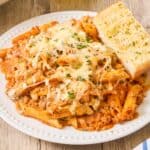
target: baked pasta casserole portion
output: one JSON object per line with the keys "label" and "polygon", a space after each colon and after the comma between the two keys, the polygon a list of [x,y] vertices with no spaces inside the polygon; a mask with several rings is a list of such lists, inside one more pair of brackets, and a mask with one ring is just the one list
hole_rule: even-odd
{"label": "baked pasta casserole portion", "polygon": [[146,89],[144,84],[145,80],[145,74],[134,80],[132,79],[111,49],[105,46],[98,37],[98,34],[91,17],[86,16],[78,20],[73,19],[67,22],[61,23],[55,21],[39,26],[34,27],[27,32],[13,39],[11,48],[2,49],[0,52],[0,66],[1,70],[5,75],[7,81],[6,90],[7,95],[14,101],[17,109],[21,114],[38,119],[47,124],[54,127],[61,128],[65,126],[72,126],[78,129],[85,130],[100,130],[112,127],[114,124],[133,119],[137,116],[137,106],[143,101],[144,92]]}

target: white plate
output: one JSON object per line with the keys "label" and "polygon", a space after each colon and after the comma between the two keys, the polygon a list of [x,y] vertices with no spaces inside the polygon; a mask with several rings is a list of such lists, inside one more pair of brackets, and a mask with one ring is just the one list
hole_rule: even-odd
{"label": "white plate", "polygon": [[[127,135],[132,133],[138,130],[150,122],[150,92],[142,104],[139,109],[140,114],[138,118],[132,121],[130,121],[120,125],[117,125],[109,130],[96,132],[91,132],[79,131],[74,129],[70,127],[67,127],[63,129],[57,129],[46,125],[34,119],[26,117],[19,115],[16,111],[13,103],[5,94],[5,81],[4,77],[1,73],[0,76],[0,116],[9,124],[15,128],[31,136],[48,141],[53,142],[67,144],[74,144],[79,145],[99,143],[105,142],[120,138]],[[41,16],[36,17],[22,23],[14,27],[8,31],[0,37],[0,47],[7,47],[11,45],[11,39],[17,35],[29,29],[33,26],[42,24],[52,20],[57,20],[61,22],[72,18],[80,18],[81,16],[88,15],[92,16],[96,14],[95,12],[79,11],[70,11],[66,12],[62,12],[52,13]]]}

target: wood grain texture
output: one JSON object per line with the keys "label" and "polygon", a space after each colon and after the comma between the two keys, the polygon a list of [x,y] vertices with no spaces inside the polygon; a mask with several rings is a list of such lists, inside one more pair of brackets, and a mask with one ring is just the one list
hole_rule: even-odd
{"label": "wood grain texture", "polygon": [[[10,1],[1,6],[0,7],[0,34],[6,31],[13,26],[23,21],[32,17],[51,12],[69,10],[87,10],[100,11],[114,2],[119,0],[10,0]],[[85,146],[70,146],[58,144],[55,144],[39,140],[28,136],[13,128],[8,125],[0,118],[0,150],[84,150],[82,149],[89,150],[129,150],[137,145],[150,136],[150,124],[145,127],[139,131],[126,137],[110,142],[102,144],[91,145]],[[147,17],[149,20],[150,13],[149,9],[150,4],[150,0],[123,0],[133,12],[140,21],[147,27],[150,25],[145,23],[149,22],[150,24],[150,20],[146,21]]]}

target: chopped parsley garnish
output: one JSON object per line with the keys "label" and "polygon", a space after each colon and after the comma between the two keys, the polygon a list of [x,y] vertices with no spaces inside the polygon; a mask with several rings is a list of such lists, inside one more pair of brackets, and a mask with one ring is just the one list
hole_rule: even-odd
{"label": "chopped parsley garnish", "polygon": [[78,49],[82,49],[87,47],[87,45],[82,44],[78,44],[77,47]]}
{"label": "chopped parsley garnish", "polygon": [[75,32],[75,34],[74,32],[72,36],[73,38],[79,35]]}
{"label": "chopped parsley garnish", "polygon": [[136,54],[141,55],[143,53],[139,52],[136,52]]}
{"label": "chopped parsley garnish", "polygon": [[70,77],[72,76],[68,73],[67,72],[66,77]]}
{"label": "chopped parsley garnish", "polygon": [[80,39],[77,33],[75,33],[77,32],[73,33],[72,38],[74,38],[79,41],[80,41]]}
{"label": "chopped parsley garnish", "polygon": [[58,42],[58,39],[53,40],[56,42]]}
{"label": "chopped parsley garnish", "polygon": [[85,79],[83,77],[79,76],[77,77],[77,81],[85,81]]}
{"label": "chopped parsley garnish", "polygon": [[94,41],[88,36],[87,35],[86,40],[89,44],[90,43]]}
{"label": "chopped parsley garnish", "polygon": [[52,56],[51,55],[50,52],[48,52],[46,53],[48,58]]}
{"label": "chopped parsley garnish", "polygon": [[85,58],[89,58],[90,57],[86,55]]}
{"label": "chopped parsley garnish", "polygon": [[88,65],[91,65],[92,64],[91,60],[87,60]]}
{"label": "chopped parsley garnish", "polygon": [[75,98],[75,94],[72,92],[68,92],[68,98],[70,99],[74,99]]}
{"label": "chopped parsley garnish", "polygon": [[71,66],[75,69],[79,69],[82,65],[82,63],[78,62],[80,63],[73,64],[73,66]]}

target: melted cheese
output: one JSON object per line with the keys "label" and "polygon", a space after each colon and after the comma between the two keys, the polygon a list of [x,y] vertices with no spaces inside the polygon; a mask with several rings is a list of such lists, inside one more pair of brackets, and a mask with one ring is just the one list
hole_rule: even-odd
{"label": "melted cheese", "polygon": [[[41,61],[41,55],[49,53],[47,54],[54,58],[53,59],[57,61],[60,57],[66,57],[67,61],[70,59],[76,60],[71,63],[70,61],[68,65],[61,65],[56,68],[55,72],[51,75],[49,79],[45,79],[45,85],[47,86],[48,90],[47,98],[52,97],[57,101],[62,100],[69,100],[68,92],[73,92],[74,96],[74,99],[81,97],[88,88],[88,84],[87,84],[96,68],[98,61],[102,56],[103,58],[103,54],[106,50],[106,49],[101,43],[97,42],[88,42],[86,33],[79,28],[75,26],[73,26],[69,23],[64,23],[66,24],[59,24],[53,27],[48,29],[48,32],[42,32],[39,34],[35,36],[30,38],[26,47],[29,51],[32,57],[31,57],[29,61],[31,62],[33,68],[37,68]],[[56,88],[52,88],[49,81],[53,79],[61,79],[62,83],[58,84]],[[45,61],[42,60],[43,65],[46,66],[47,69],[51,69],[49,62]],[[85,81],[87,82],[82,82]]]}

